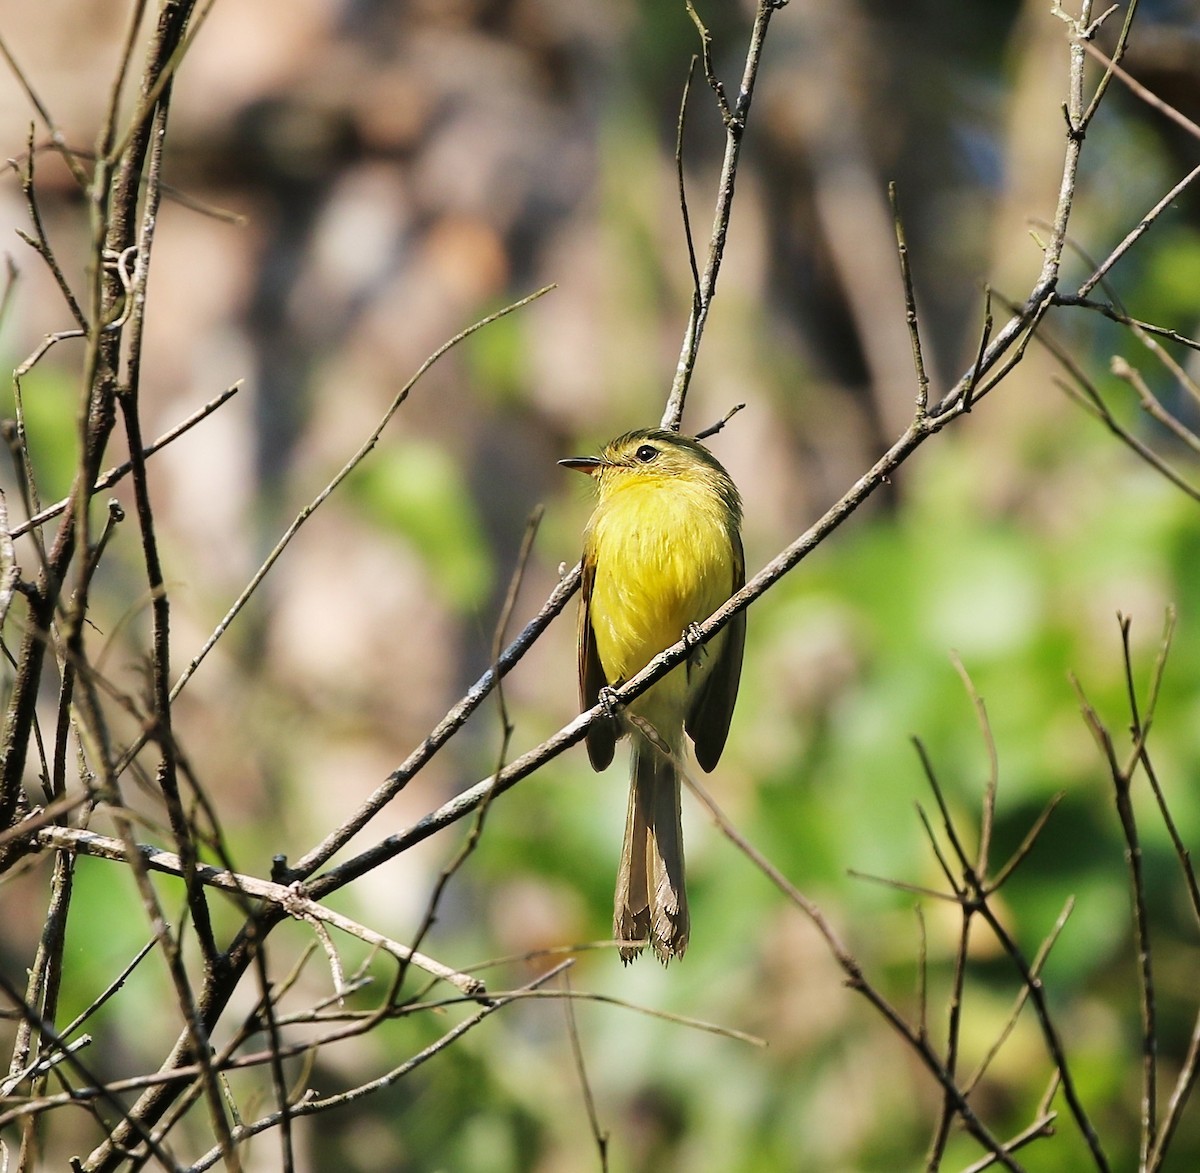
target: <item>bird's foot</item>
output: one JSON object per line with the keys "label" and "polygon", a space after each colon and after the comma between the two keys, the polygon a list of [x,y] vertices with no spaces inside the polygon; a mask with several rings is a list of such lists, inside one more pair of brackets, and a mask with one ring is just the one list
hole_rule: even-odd
{"label": "bird's foot", "polygon": [[698,624],[693,622],[688,624],[684,629],[681,637],[685,645],[689,649],[686,662],[689,681],[693,669],[698,669],[703,659],[707,654],[707,647],[702,642],[702,633]]}
{"label": "bird's foot", "polygon": [[621,703],[617,695],[617,690],[607,685],[598,689],[597,701],[607,718],[616,721],[621,707]]}

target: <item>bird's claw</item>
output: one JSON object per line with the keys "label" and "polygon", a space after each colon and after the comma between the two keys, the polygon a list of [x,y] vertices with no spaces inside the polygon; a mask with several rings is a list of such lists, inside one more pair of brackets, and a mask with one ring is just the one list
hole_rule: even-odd
{"label": "bird's claw", "polygon": [[681,637],[685,645],[689,649],[686,660],[687,672],[689,680],[693,669],[698,669],[703,658],[707,653],[707,647],[701,642],[703,637],[698,623],[692,622],[684,628]]}
{"label": "bird's claw", "polygon": [[616,720],[620,704],[616,689],[609,686],[603,686],[598,690],[597,702],[602,709],[606,717],[611,720]]}

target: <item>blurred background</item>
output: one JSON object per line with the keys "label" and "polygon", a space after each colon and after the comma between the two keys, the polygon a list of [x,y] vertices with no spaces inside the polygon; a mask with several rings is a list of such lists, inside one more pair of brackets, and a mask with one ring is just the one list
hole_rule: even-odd
{"label": "blurred background", "polygon": [[[308,524],[178,702],[177,731],[244,871],[265,876],[276,853],[296,859],[360,804],[489,664],[497,620],[530,511],[547,508],[509,629],[523,626],[577,555],[589,487],[554,462],[661,417],[692,294],[673,165],[678,107],[697,35],[683,5],[521,0],[260,0],[215,5],[178,76],[149,296],[143,428],[154,436],[236,381],[235,399],[151,463],[172,599],[177,669],[196,651],[290,521],[348,459],[425,356],[475,319],[549,282],[556,290],[457,347],[422,379],[370,457]],[[921,931],[912,894],[849,876],[850,870],[938,888],[943,882],[914,808],[933,805],[910,737],[924,740],[957,816],[976,823],[989,759],[955,654],[986,701],[1000,760],[995,862],[1004,860],[1054,793],[1067,794],[1000,904],[1029,957],[1073,895],[1076,907],[1046,967],[1047,988],[1083,1093],[1116,1168],[1137,1159],[1138,1001],[1123,846],[1104,764],[1080,715],[1072,673],[1118,736],[1128,725],[1117,613],[1131,617],[1138,686],[1147,685],[1169,606],[1179,619],[1150,747],[1185,842],[1200,836],[1198,506],[1119,445],[1056,386],[1059,368],[1036,344],[1009,378],[751,610],[742,694],[727,751],[709,786],[731,819],[824,911],[880,989],[916,1016]],[[886,183],[897,181],[935,397],[971,365],[982,329],[985,285],[1021,302],[1035,279],[1061,175],[1068,36],[1045,0],[797,0],[774,17],[747,135],[724,267],[683,425],[693,432],[748,404],[711,446],[742,488],[751,573],[821,515],[905,428],[915,389]],[[841,975],[815,931],[685,798],[693,936],[686,960],[665,972],[648,957],[623,970],[611,949],[580,952],[572,987],[756,1034],[765,1048],[597,1002],[576,1006],[583,1052],[615,1170],[885,1170],[921,1168],[941,1098],[931,1079]],[[503,1012],[393,1088],[296,1127],[305,1169],[556,1173],[598,1167],[560,1003],[534,1000]],[[576,748],[496,802],[479,847],[451,883],[424,949],[454,967],[606,938],[625,803],[626,755],[598,776]],[[1102,258],[1196,160],[1197,143],[1115,85],[1087,139],[1072,240]],[[93,145],[128,13],[114,0],[44,0],[4,12],[3,38],[72,147]],[[1139,791],[1160,990],[1164,1086],[1181,1064],[1195,1012],[1196,927],[1162,822]],[[1200,209],[1187,192],[1111,275],[1128,312],[1192,336],[1197,331]],[[71,927],[71,998],[86,1006],[148,935],[116,867],[85,859]],[[409,940],[466,828],[456,827],[387,864],[331,902],[384,933]],[[1143,2],[1126,68],[1186,114],[1200,114],[1200,37],[1193,0]],[[1077,309],[1045,325],[1149,444],[1184,462],[1108,370],[1120,352],[1182,413],[1173,379],[1127,331]],[[518,754],[575,714],[574,604],[505,682]],[[24,381],[30,436],[47,502],[68,488],[82,348],[64,341]],[[495,767],[501,723],[490,703],[354,843],[359,848],[406,826]],[[46,269],[13,232],[29,224],[16,175],[0,183],[4,248],[20,270],[0,340],[9,368],[70,320]],[[111,676],[139,692],[148,609],[131,525],[108,554],[92,615]],[[149,968],[98,1020],[92,1062],[119,1074],[152,1067],[179,1026]],[[976,1094],[976,1108],[1001,1137],[1029,1124],[1051,1073],[1033,1021],[1023,1017]],[[308,1082],[326,1093],[373,1078],[438,1036],[451,1017],[420,1016],[324,1051]],[[974,1067],[998,1035],[1019,986],[1004,955],[979,932],[964,1011],[963,1069]],[[705,249],[724,134],[710,91],[694,81],[683,152],[697,248]],[[35,186],[67,278],[79,285],[88,210],[63,165],[40,154]],[[0,890],[0,964],[20,975],[39,932],[44,878],[33,870]],[[940,1045],[959,917],[951,905],[923,901],[931,1034]],[[741,74],[751,8],[704,4],[716,69],[732,90]],[[11,73],[0,71],[0,152],[21,156],[34,113]],[[1021,1156],[1028,1169],[1092,1168],[1067,1123]],[[83,1116],[55,1121],[51,1153],[85,1152],[97,1140]],[[1186,1118],[1167,1168],[1190,1169],[1200,1157],[1200,1122]],[[485,971],[495,988],[524,981],[551,963],[542,956]],[[310,934],[286,925],[270,942],[281,973]],[[329,971],[312,961],[297,990],[301,1003],[329,994]],[[955,1133],[946,1167],[969,1165],[979,1147]],[[273,1169],[277,1151],[260,1139],[247,1167]],[[1066,285],[1093,268],[1073,252]]]}

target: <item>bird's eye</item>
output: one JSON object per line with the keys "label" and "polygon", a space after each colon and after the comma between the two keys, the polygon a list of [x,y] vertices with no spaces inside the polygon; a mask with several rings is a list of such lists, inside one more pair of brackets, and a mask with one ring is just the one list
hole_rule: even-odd
{"label": "bird's eye", "polygon": [[635,453],[635,457],[639,462],[648,463],[656,458],[659,450],[653,446],[648,444],[644,444],[637,449]]}

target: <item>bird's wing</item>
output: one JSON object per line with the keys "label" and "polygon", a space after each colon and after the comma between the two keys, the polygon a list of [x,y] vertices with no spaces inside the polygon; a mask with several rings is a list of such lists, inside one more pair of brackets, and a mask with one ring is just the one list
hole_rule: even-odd
{"label": "bird's wing", "polygon": [[[725,744],[738,692],[744,651],[746,612],[741,610],[726,626],[716,660],[687,716],[685,729],[693,739],[696,759],[705,771],[711,771],[719,760]],[[741,589],[745,581],[744,556],[740,537],[734,533],[732,540],[733,550],[733,579],[731,595]]]}
{"label": "bird's wing", "polygon": [[[590,602],[596,567],[594,552],[585,551],[582,567],[581,597],[578,622],[578,666],[581,710],[586,711],[597,704],[600,690],[609,685],[598,654],[590,614]],[[590,762],[595,770],[603,770],[611,763],[614,753],[616,734],[613,721],[599,717],[590,727],[586,738]]]}

